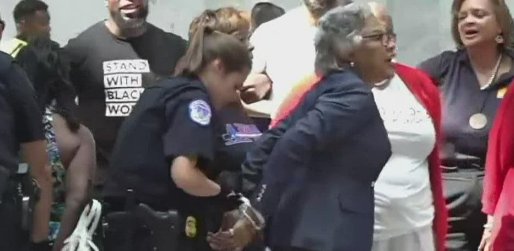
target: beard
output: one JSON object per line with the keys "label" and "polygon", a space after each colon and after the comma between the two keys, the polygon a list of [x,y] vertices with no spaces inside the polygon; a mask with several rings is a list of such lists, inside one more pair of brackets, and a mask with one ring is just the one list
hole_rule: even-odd
{"label": "beard", "polygon": [[312,15],[317,18],[318,18],[337,5],[338,1],[339,0],[303,0],[304,4]]}
{"label": "beard", "polygon": [[147,6],[140,9],[136,12],[135,13],[125,14],[120,10],[115,11],[111,11],[111,16],[121,30],[129,30],[136,29],[145,25],[146,24],[146,20],[149,12],[149,6]]}

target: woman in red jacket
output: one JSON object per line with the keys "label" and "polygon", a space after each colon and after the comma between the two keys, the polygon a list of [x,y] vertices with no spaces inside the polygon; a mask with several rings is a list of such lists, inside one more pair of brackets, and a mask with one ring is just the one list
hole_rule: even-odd
{"label": "woman in red jacket", "polygon": [[509,88],[499,109],[498,114],[490,134],[486,164],[486,168],[484,190],[482,201],[483,205],[483,212],[488,215],[488,222],[485,227],[480,249],[487,251],[510,251],[514,250],[514,111],[514,88]]}

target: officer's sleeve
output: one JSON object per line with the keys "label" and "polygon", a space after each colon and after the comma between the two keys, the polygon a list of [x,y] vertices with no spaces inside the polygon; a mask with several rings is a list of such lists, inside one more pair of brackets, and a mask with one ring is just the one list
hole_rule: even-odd
{"label": "officer's sleeve", "polygon": [[17,61],[24,70],[35,88],[37,89],[38,87],[35,82],[35,77],[37,76],[38,64],[38,60],[34,50],[32,50],[30,46],[28,47],[24,47],[18,54],[16,58]]}
{"label": "officer's sleeve", "polygon": [[[264,171],[263,180],[261,184],[257,201],[261,205],[257,206],[267,215],[272,215],[280,199],[284,188],[288,183],[292,173],[299,168],[307,168],[304,164],[309,163],[314,153],[321,151],[330,151],[333,142],[342,142],[347,136],[352,134],[369,121],[374,116],[379,116],[376,107],[372,93],[362,82],[347,83],[322,95],[318,99],[314,108],[309,111],[285,132],[283,136],[279,139],[270,155]],[[313,166],[308,168],[317,168]]]}
{"label": "officer's sleeve", "polygon": [[9,89],[10,99],[12,103],[15,113],[16,134],[21,143],[26,143],[44,139],[44,130],[42,122],[42,112],[38,106],[34,89],[26,74],[20,66],[14,63],[6,77],[6,81]]}
{"label": "officer's sleeve", "polygon": [[212,124],[212,111],[207,96],[199,91],[195,91],[179,97],[172,98],[167,101],[165,110],[166,122],[167,127],[163,136],[164,154],[170,161],[179,156],[198,157],[198,168],[205,169],[212,160],[214,155],[214,130]]}

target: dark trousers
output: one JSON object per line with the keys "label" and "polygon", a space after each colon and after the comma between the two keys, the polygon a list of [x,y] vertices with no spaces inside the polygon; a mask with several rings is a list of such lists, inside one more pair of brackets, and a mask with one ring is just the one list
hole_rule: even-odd
{"label": "dark trousers", "polygon": [[28,249],[30,239],[29,238],[29,234],[21,229],[21,211],[16,203],[12,200],[6,198],[0,205],[0,250],[11,251],[27,251]]}

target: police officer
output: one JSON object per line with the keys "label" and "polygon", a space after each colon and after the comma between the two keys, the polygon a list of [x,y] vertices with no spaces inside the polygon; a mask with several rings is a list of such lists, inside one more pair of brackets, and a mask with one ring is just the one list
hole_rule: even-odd
{"label": "police officer", "polygon": [[22,197],[27,197],[26,186],[21,186],[19,176],[27,177],[27,169],[19,167],[19,154],[21,149],[22,161],[28,164],[32,175],[41,188],[40,199],[34,211],[34,222],[32,232],[32,240],[34,247],[45,246],[48,237],[50,208],[51,208],[51,174],[44,168],[47,161],[41,113],[37,105],[33,88],[26,75],[10,56],[0,51],[0,120],[2,124],[0,128],[0,250],[26,250],[30,242],[29,210],[22,201]]}
{"label": "police officer", "polygon": [[210,204],[225,199],[229,191],[208,178],[209,169],[215,153],[215,132],[214,123],[217,119],[216,111],[231,103],[239,102],[238,92],[251,67],[251,62],[247,46],[234,37],[202,26],[194,33],[186,55],[186,65],[180,77],[163,80],[145,90],[130,116],[123,124],[115,146],[104,192],[104,200],[108,211],[105,219],[106,233],[105,249],[128,250],[201,250],[207,236],[202,210]]}

